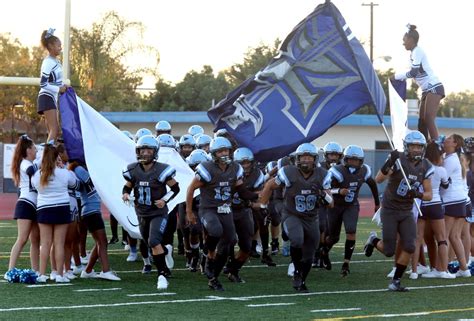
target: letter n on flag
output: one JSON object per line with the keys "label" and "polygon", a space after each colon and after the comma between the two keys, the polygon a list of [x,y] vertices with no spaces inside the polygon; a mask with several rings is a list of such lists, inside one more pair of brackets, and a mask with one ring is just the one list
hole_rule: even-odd
{"label": "letter n on flag", "polygon": [[290,153],[301,143],[311,141],[322,135],[340,120],[366,105],[373,106],[381,121],[386,105],[386,99],[381,85],[366,53],[338,10],[331,2],[327,1],[319,6],[293,29],[283,42],[278,55],[268,65],[231,92],[215,106],[208,111],[208,115],[216,128],[226,128],[240,146],[250,147],[259,161],[274,160]]}

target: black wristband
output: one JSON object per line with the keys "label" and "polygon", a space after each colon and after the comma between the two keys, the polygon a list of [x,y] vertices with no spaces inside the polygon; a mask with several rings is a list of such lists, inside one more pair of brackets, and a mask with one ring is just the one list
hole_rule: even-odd
{"label": "black wristband", "polygon": [[128,185],[124,185],[123,189],[122,190],[122,194],[131,194],[132,190],[132,188],[127,186]]}
{"label": "black wristband", "polygon": [[383,175],[387,175],[394,164],[390,158],[388,158],[380,170]]}

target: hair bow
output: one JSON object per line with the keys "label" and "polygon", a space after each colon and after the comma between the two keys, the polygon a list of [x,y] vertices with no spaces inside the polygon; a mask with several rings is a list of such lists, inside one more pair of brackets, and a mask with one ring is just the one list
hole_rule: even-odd
{"label": "hair bow", "polygon": [[56,29],[52,28],[49,28],[47,32],[46,33],[45,38],[47,39],[53,36]]}

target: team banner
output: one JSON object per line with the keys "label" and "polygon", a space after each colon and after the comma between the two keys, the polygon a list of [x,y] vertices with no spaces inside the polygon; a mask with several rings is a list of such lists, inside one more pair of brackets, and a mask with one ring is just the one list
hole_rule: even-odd
{"label": "team banner", "polygon": [[395,88],[393,81],[388,81],[389,91],[389,99],[391,120],[392,136],[392,141],[396,150],[403,151],[403,140],[408,132],[409,132],[407,120],[408,118],[408,108],[406,102],[404,101],[405,97],[400,95],[400,93],[406,95],[406,82],[402,82],[405,84],[405,91],[403,91],[403,84],[397,80],[395,84],[396,86]]}
{"label": "team banner", "polygon": [[[130,234],[134,238],[140,238],[137,217],[134,208],[124,204],[121,198],[123,186],[125,182],[121,171],[129,164],[136,161],[135,144],[111,123],[80,98],[70,89],[60,97],[61,115],[68,114],[73,116],[75,112],[79,116],[70,118],[79,120],[79,124],[71,122],[65,123],[71,127],[80,128],[81,136],[68,135],[64,137],[68,152],[74,149],[79,156],[81,145],[83,148],[83,153],[88,170],[95,186],[103,202],[118,221]],[[175,179],[179,182],[181,189],[180,193],[167,205],[171,211],[177,204],[185,201],[186,190],[194,175],[191,169],[174,149],[168,148],[160,148],[159,155],[160,162],[171,164],[176,170],[176,175]]]}
{"label": "team banner", "polygon": [[340,120],[366,105],[373,106],[381,122],[386,105],[386,99],[381,85],[366,53],[338,10],[331,2],[327,1],[316,8],[311,14],[298,24],[282,43],[279,54],[268,65],[231,92],[207,113],[216,128],[226,128],[240,146],[249,147],[260,161],[269,161],[287,155],[303,142],[310,142],[323,134]]}

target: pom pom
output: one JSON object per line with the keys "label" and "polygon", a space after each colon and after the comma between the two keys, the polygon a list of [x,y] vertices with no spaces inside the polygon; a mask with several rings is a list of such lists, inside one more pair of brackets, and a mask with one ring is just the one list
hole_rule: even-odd
{"label": "pom pom", "polygon": [[455,274],[459,269],[459,262],[455,261],[448,263],[448,271],[453,274]]}
{"label": "pom pom", "polygon": [[22,270],[15,268],[14,268],[10,270],[6,273],[6,278],[9,283],[19,283],[20,281],[20,274]]}
{"label": "pom pom", "polygon": [[36,272],[34,270],[30,269],[25,269],[20,272],[19,280],[21,283],[30,284],[36,284],[37,276]]}

